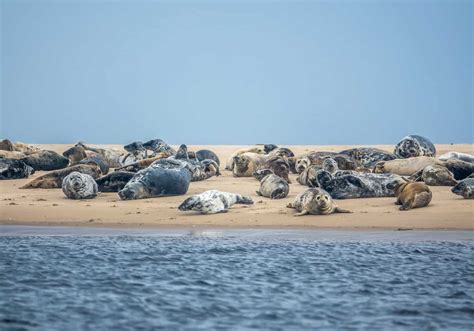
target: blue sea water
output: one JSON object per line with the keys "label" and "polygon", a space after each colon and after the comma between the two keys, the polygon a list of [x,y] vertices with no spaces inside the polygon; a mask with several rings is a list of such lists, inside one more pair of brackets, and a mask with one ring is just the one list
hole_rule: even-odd
{"label": "blue sea water", "polygon": [[160,329],[171,330],[222,329],[245,330],[249,329],[282,330],[323,329],[406,329],[417,330],[474,329],[474,244],[472,232],[454,234],[449,232],[427,233],[411,231],[403,232],[361,232],[265,230],[232,231],[228,230],[166,231],[49,230],[0,227],[0,330],[95,330]]}

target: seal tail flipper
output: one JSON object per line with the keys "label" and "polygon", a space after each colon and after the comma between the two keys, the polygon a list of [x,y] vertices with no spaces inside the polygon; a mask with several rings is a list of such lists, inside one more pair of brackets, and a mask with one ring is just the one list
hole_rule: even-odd
{"label": "seal tail flipper", "polygon": [[278,199],[285,198],[287,194],[282,188],[279,188],[274,191],[273,191],[271,195],[271,199]]}
{"label": "seal tail flipper", "polygon": [[293,216],[297,217],[298,216],[303,216],[309,214],[307,210],[303,210],[302,212],[294,214]]}
{"label": "seal tail flipper", "polygon": [[286,207],[289,208],[294,208],[293,203],[288,203]]}
{"label": "seal tail flipper", "polygon": [[263,195],[259,192],[261,191],[256,191],[256,193],[258,196],[262,196]]}
{"label": "seal tail flipper", "polygon": [[432,193],[430,192],[422,192],[420,193],[415,195],[413,203],[413,206],[414,208],[419,207],[423,207],[427,206],[430,202],[432,198]]}
{"label": "seal tail flipper", "polygon": [[334,211],[336,213],[352,213],[352,211],[346,210],[339,207],[336,207]]}

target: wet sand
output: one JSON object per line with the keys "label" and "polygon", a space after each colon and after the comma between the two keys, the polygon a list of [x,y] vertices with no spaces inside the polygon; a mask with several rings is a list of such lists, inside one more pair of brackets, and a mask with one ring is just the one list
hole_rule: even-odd
{"label": "wet sand", "polygon": [[[101,193],[97,198],[90,200],[67,200],[60,189],[18,189],[24,184],[46,172],[39,171],[28,179],[16,180],[5,180],[0,182],[0,225],[50,225],[73,226],[114,227],[236,227],[240,228],[263,227],[293,228],[294,227],[400,229],[474,229],[474,200],[466,200],[450,192],[451,187],[431,187],[434,198],[428,207],[405,212],[399,211],[394,198],[382,198],[338,200],[338,206],[351,210],[353,214],[336,214],[325,216],[315,216],[293,217],[295,211],[285,207],[298,193],[308,188],[296,183],[296,175],[291,175],[290,194],[286,199],[272,200],[258,196],[255,192],[259,187],[259,182],[253,178],[234,178],[230,172],[223,169],[228,156],[234,151],[245,146],[189,146],[189,150],[207,148],[216,152],[221,160],[222,176],[209,179],[205,181],[191,183],[189,191],[185,196],[165,197],[128,201],[121,201],[116,193]],[[176,207],[189,196],[210,189],[216,189],[251,196],[256,203],[250,206],[234,205],[227,214],[203,215],[181,212]],[[339,151],[353,146],[288,146],[298,155],[312,150],[327,151]],[[436,145],[439,155],[450,150],[474,154],[474,145]],[[61,153],[72,145],[38,145],[39,147],[56,151]],[[392,152],[394,146],[380,145],[376,147]],[[121,148],[116,145],[105,146]]]}

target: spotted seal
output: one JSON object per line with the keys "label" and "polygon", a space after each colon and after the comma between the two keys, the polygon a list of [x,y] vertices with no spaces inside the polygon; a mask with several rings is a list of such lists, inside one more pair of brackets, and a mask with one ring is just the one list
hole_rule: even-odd
{"label": "spotted seal", "polygon": [[474,178],[466,178],[454,186],[451,191],[455,194],[459,195],[465,198],[466,199],[473,199],[474,197]]}
{"label": "spotted seal", "polygon": [[327,191],[335,199],[369,198],[372,197],[393,197],[397,186],[405,181],[401,176],[394,174],[353,173],[334,176],[327,171],[321,170],[317,175],[317,180],[321,188]]}
{"label": "spotted seal", "polygon": [[274,144],[264,144],[263,147],[264,147],[263,149],[265,153],[266,154],[267,154],[274,150],[278,148],[278,146]]}
{"label": "spotted seal", "polygon": [[279,176],[272,173],[268,173],[269,169],[265,169],[267,173],[260,181],[260,188],[256,192],[259,196],[263,196],[272,199],[281,199],[287,197],[289,190],[289,186],[288,182]]}
{"label": "spotted seal", "polygon": [[122,166],[121,160],[125,157],[121,151],[113,148],[94,148],[86,145],[82,142],[78,142],[75,146],[79,146],[83,148],[87,151],[91,151],[99,154],[103,156],[107,163],[110,168],[117,168]]}
{"label": "spotted seal", "polygon": [[395,193],[396,200],[395,205],[401,205],[399,209],[402,211],[410,210],[409,209],[425,207],[429,204],[432,198],[432,193],[429,187],[425,183],[419,182],[406,182],[401,184],[396,188]]}
{"label": "spotted seal", "polygon": [[134,172],[122,171],[116,171],[108,174],[97,179],[96,180],[97,185],[100,192],[118,192],[123,189],[128,182],[132,179],[135,174]]}
{"label": "spotted seal", "polygon": [[102,175],[106,175],[109,171],[109,167],[108,164],[104,158],[99,154],[95,155],[97,156],[87,157],[78,162],[78,164],[94,164],[98,166],[100,168]]}
{"label": "spotted seal", "polygon": [[381,161],[376,164],[373,171],[375,173],[392,173],[405,176],[410,176],[424,168],[429,165],[434,165],[440,162],[433,157],[423,156],[414,157],[403,159],[398,159],[387,161]]}
{"label": "spotted seal", "polygon": [[98,193],[98,187],[94,179],[90,175],[84,174],[77,172],[72,172],[63,179],[62,184],[62,190],[66,197],[70,199],[90,199],[96,197]]}
{"label": "spotted seal", "polygon": [[427,185],[434,186],[453,186],[457,184],[457,182],[452,172],[448,170],[445,166],[441,165],[434,165],[430,166],[424,167],[421,178]]}
{"label": "spotted seal", "polygon": [[444,166],[451,172],[453,173],[453,175],[456,180],[460,180],[464,179],[468,177],[472,174],[474,173],[474,163],[472,163],[464,161],[457,159],[451,159],[444,162]]}
{"label": "spotted seal", "polygon": [[179,205],[178,209],[182,211],[195,211],[199,212],[203,214],[213,214],[227,212],[230,207],[235,204],[253,204],[253,200],[251,198],[243,196],[239,194],[218,191],[216,190],[210,190],[187,198],[184,202]]}
{"label": "spotted seal", "polygon": [[0,180],[13,179],[18,179],[27,178],[36,171],[24,162],[20,160],[5,159],[0,157]]}
{"label": "spotted seal", "polygon": [[118,194],[122,200],[141,199],[146,198],[166,196],[177,195],[182,195],[186,193],[192,178],[191,173],[189,170],[179,165],[173,167],[170,165],[167,167],[151,166],[137,172]]}
{"label": "spotted seal", "polygon": [[230,170],[231,172],[234,168],[234,157],[247,153],[264,154],[265,154],[264,150],[260,148],[256,147],[251,147],[253,148],[243,148],[238,150],[231,154],[227,161],[225,168],[226,170]]}
{"label": "spotted seal", "polygon": [[197,161],[212,160],[216,162],[219,167],[220,165],[220,160],[216,153],[210,150],[206,149],[202,149],[195,152],[194,153],[194,157]]}
{"label": "spotted seal", "polygon": [[438,157],[439,160],[444,161],[452,160],[452,159],[456,160],[460,160],[465,162],[474,163],[474,155],[469,154],[465,153],[455,152],[448,152]]}
{"label": "spotted seal", "polygon": [[232,172],[235,177],[251,177],[254,172],[260,168],[264,164],[266,159],[264,155],[259,154],[255,153],[249,152],[234,156],[232,164],[233,164]]}
{"label": "spotted seal", "polygon": [[34,179],[26,184],[19,188],[23,189],[27,189],[44,188],[48,189],[53,188],[61,188],[62,182],[64,178],[68,175],[73,172],[77,172],[89,175],[94,178],[100,177],[101,173],[100,169],[97,165],[93,164],[80,164],[76,165],[62,169],[49,172],[41,176]]}
{"label": "spotted seal", "polygon": [[149,150],[150,150],[156,154],[158,153],[167,154],[168,157],[173,155],[177,152],[169,145],[161,139],[153,139],[143,143],[143,147],[144,147]]}
{"label": "spotted seal", "polygon": [[328,215],[334,213],[351,213],[350,211],[342,209],[335,204],[331,197],[329,193],[322,189],[316,188],[310,188],[298,194],[295,199],[294,202],[287,205],[287,208],[291,208],[295,209],[300,213],[294,214],[294,216],[313,215]]}
{"label": "spotted seal", "polygon": [[88,154],[87,154],[85,149],[81,146],[74,146],[70,148],[69,148],[63,152],[63,156],[69,159],[70,161],[70,165],[74,165],[78,163],[82,160],[88,157]]}
{"label": "spotted seal", "polygon": [[48,171],[61,169],[67,167],[69,163],[69,159],[53,151],[44,150],[38,153],[28,155],[21,160],[31,167],[36,170],[43,170]]}
{"label": "spotted seal", "polygon": [[166,169],[180,167],[187,169],[192,175],[191,181],[198,181],[205,180],[214,176],[220,176],[219,168],[216,162],[212,160],[205,160],[201,162],[185,159],[176,159],[168,158],[166,159],[160,159],[152,163],[149,167],[158,167]]}
{"label": "spotted seal", "polygon": [[395,146],[394,153],[397,157],[402,158],[406,158],[420,156],[427,156],[436,157],[436,149],[432,142],[428,139],[424,137],[417,135],[409,135],[405,137]]}
{"label": "spotted seal", "polygon": [[372,169],[378,161],[387,161],[392,160],[397,158],[396,155],[377,148],[365,147],[360,148],[354,148],[341,151],[339,154],[347,155],[351,157],[355,160],[360,162],[362,165],[364,167]]}

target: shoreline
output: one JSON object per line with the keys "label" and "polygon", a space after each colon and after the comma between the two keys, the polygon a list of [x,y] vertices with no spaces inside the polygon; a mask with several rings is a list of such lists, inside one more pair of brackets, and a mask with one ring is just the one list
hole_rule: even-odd
{"label": "shoreline", "polygon": [[[335,200],[341,208],[351,210],[352,214],[335,214],[324,216],[313,216],[293,217],[294,210],[286,208],[286,204],[293,201],[296,195],[308,187],[296,183],[296,175],[290,173],[290,192],[287,198],[279,200],[273,200],[257,196],[256,191],[260,184],[255,178],[237,178],[223,168],[228,157],[233,151],[246,146],[228,145],[189,146],[190,150],[208,148],[216,152],[220,159],[222,176],[192,183],[186,195],[126,201],[122,201],[116,193],[101,193],[97,198],[88,200],[68,200],[60,189],[18,189],[23,185],[46,172],[39,171],[28,179],[4,180],[0,182],[0,225],[97,227],[118,228],[187,228],[191,227],[237,229],[243,228],[262,229],[286,229],[290,228],[303,229],[374,230],[416,230],[474,230],[474,200],[467,200],[451,193],[451,187],[432,187],[433,199],[428,207],[401,212],[394,203],[395,198],[379,198]],[[256,203],[252,205],[234,205],[227,214],[204,215],[178,211],[177,206],[188,197],[211,189],[239,193],[251,197]],[[299,155],[311,150],[322,151],[337,151],[354,147],[350,145],[338,146],[286,146]],[[448,151],[474,153],[474,144],[464,145],[436,145],[439,155]],[[37,145],[38,147],[62,153],[70,145]],[[373,145],[389,152],[394,147],[389,145]],[[99,145],[120,148],[118,145]]]}

